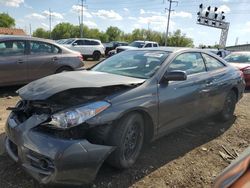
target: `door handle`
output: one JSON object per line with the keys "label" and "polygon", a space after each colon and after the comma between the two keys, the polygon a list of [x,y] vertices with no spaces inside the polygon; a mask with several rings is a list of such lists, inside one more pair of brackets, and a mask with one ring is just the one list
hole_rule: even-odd
{"label": "door handle", "polygon": [[24,63],[24,61],[20,59],[16,61],[18,62],[16,63],[20,64]]}
{"label": "door handle", "polygon": [[57,57],[53,57],[52,60],[53,61],[57,61],[59,59]]}

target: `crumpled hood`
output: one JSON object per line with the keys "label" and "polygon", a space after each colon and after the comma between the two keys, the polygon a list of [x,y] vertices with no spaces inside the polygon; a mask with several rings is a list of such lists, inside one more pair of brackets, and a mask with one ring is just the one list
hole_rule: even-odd
{"label": "crumpled hood", "polygon": [[22,99],[27,100],[44,100],[60,92],[71,89],[84,88],[98,88],[110,86],[123,85],[129,85],[140,84],[144,82],[144,79],[135,78],[107,73],[91,71],[74,71],[72,72],[67,72],[54,75],[43,78],[32,82],[18,90],[17,92]]}

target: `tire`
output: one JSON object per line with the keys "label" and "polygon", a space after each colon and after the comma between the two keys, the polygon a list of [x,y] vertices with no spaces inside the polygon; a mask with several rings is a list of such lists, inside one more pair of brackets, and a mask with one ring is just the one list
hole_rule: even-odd
{"label": "tire", "polygon": [[131,167],[136,161],[139,155],[143,145],[144,135],[144,121],[142,117],[139,113],[132,113],[134,114],[130,114],[125,117],[121,119],[120,123],[113,126],[117,126],[113,132],[112,130],[112,134],[109,140],[109,144],[110,144],[117,147],[113,153],[108,157],[107,162],[112,166],[119,169],[125,169]]}
{"label": "tire", "polygon": [[58,69],[57,68],[56,74],[59,73],[71,71],[72,71],[74,70],[70,67],[62,67]]}
{"label": "tire", "polygon": [[93,54],[93,60],[96,61],[100,60],[101,56],[101,53],[99,51],[95,51]]}
{"label": "tire", "polygon": [[237,97],[234,91],[232,89],[228,94],[225,100],[224,105],[222,110],[218,115],[218,120],[223,121],[221,122],[230,121],[228,120],[232,119],[235,109],[237,101]]}

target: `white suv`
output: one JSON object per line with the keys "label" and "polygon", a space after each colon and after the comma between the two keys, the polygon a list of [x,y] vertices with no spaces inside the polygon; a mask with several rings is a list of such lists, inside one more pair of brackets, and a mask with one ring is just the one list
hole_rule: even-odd
{"label": "white suv", "polygon": [[105,52],[105,48],[101,42],[100,40],[91,39],[83,38],[71,38],[67,40],[66,40],[62,45],[72,50],[80,52],[84,57],[85,58],[91,57],[92,58],[97,61],[98,60],[102,57],[100,56],[104,56]]}
{"label": "white suv", "polygon": [[121,46],[117,47],[115,53],[118,53],[126,50],[140,48],[148,48],[155,47],[159,47],[159,44],[157,42],[151,41],[135,41],[131,43],[127,46]]}

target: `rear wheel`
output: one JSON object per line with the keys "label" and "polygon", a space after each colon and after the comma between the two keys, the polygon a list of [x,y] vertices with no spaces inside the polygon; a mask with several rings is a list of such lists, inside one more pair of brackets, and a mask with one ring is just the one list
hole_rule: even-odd
{"label": "rear wheel", "polygon": [[221,121],[226,121],[230,120],[233,116],[235,109],[235,108],[237,101],[237,97],[234,91],[232,89],[228,94],[224,103],[223,109],[222,110],[218,115],[218,119]]}
{"label": "rear wheel", "polygon": [[70,67],[63,67],[59,68],[56,72],[56,73],[60,73],[65,72],[72,71],[74,70]]}
{"label": "rear wheel", "polygon": [[134,114],[130,114],[122,119],[119,124],[115,125],[116,126],[114,131],[113,131],[109,141],[109,145],[110,144],[114,146],[117,146],[116,150],[110,155],[107,162],[112,166],[117,167],[115,168],[123,169],[131,167],[135,162],[139,155],[143,145],[144,135],[144,121],[142,117],[139,113],[132,113]]}
{"label": "rear wheel", "polygon": [[101,56],[101,53],[99,51],[95,51],[93,54],[93,60],[97,61],[100,60]]}

